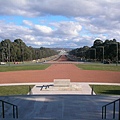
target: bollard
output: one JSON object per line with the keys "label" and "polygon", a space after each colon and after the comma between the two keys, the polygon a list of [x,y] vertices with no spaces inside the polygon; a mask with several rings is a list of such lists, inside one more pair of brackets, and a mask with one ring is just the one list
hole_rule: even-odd
{"label": "bollard", "polygon": [[29,95],[31,95],[31,87],[29,85]]}
{"label": "bollard", "polygon": [[93,96],[93,91],[94,91],[92,86],[91,96],[92,94]]}

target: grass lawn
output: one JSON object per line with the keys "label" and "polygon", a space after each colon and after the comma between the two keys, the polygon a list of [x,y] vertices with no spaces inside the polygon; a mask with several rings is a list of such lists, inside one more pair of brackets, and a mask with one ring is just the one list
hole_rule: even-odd
{"label": "grass lawn", "polygon": [[11,66],[0,66],[0,72],[14,71],[27,70],[43,70],[50,66],[50,64],[43,64],[39,65],[40,64],[36,65],[25,65]]}
{"label": "grass lawn", "polygon": [[26,95],[29,91],[29,86],[32,88],[34,85],[18,85],[20,86],[16,85],[18,86],[0,86],[0,94],[1,96],[12,95]]}
{"label": "grass lawn", "polygon": [[89,86],[93,87],[94,92],[98,95],[120,95],[120,86],[110,85],[91,85]]}
{"label": "grass lawn", "polygon": [[120,71],[120,66],[111,65],[99,64],[77,64],[76,66],[84,70],[103,70],[106,71],[104,70],[109,71]]}

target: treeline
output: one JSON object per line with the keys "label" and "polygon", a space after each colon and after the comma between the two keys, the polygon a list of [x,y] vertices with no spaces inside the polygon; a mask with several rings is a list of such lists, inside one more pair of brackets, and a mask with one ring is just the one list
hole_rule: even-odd
{"label": "treeline", "polygon": [[57,52],[49,48],[43,48],[45,47],[38,48],[34,48],[30,46],[27,46],[21,39],[17,39],[13,41],[15,42],[12,42],[8,39],[6,39],[0,42],[0,61],[3,62],[18,62],[27,61],[39,59],[49,57],[57,54]]}
{"label": "treeline", "polygon": [[115,40],[117,39],[109,40],[105,40],[104,42],[101,40],[100,39],[96,39],[93,44],[93,46],[89,47],[90,46],[85,46],[80,48],[74,49],[71,51],[70,50],[70,55],[76,56],[77,58],[78,59],[82,61],[105,61],[114,62],[118,62],[120,59],[120,43]]}

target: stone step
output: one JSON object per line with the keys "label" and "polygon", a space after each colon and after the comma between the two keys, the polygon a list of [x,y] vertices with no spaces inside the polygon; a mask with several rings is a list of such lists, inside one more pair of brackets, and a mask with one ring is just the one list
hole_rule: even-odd
{"label": "stone step", "polygon": [[[67,119],[63,119],[55,118],[33,118],[29,119],[17,118],[19,119],[11,118],[3,118],[5,119],[0,119],[1,120],[69,120]],[[81,119],[74,119],[75,120],[119,120],[117,119],[102,119],[98,118],[100,119],[96,118],[90,118],[86,119],[85,117],[85,119],[83,118]],[[70,120],[74,120],[73,119],[69,119]]]}
{"label": "stone step", "polygon": [[[99,96],[81,95],[29,95],[27,96],[11,96],[7,97],[7,100],[12,103],[17,105],[19,110],[19,119],[15,119],[18,120],[103,120],[101,119],[102,115],[101,112],[102,106],[119,98],[119,96]],[[111,112],[113,108],[113,106],[110,106],[108,110],[107,108],[108,111],[107,116],[108,120],[113,120],[111,119],[112,117]],[[16,120],[11,118],[13,116],[7,116],[7,113],[5,113],[6,117],[4,120]],[[0,120],[2,120],[2,119],[0,116]],[[110,116],[108,113],[111,113]],[[9,111],[7,112],[9,113],[11,112]],[[117,114],[116,115],[117,117]]]}

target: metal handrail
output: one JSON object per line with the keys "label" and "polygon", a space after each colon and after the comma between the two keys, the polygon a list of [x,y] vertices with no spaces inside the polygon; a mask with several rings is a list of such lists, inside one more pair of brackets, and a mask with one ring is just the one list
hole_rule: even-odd
{"label": "metal handrail", "polygon": [[117,107],[119,107],[118,114],[118,120],[120,120],[120,98],[116,100],[107,104],[103,106],[102,107],[102,119],[106,119],[106,111],[107,113],[106,108],[107,106],[113,104],[113,119],[115,119],[115,114],[116,102],[119,102],[119,106]]}
{"label": "metal handrail", "polygon": [[5,103],[11,105],[13,108],[13,118],[18,118],[18,106],[8,102],[1,100],[0,101],[2,104],[2,117],[5,118]]}

